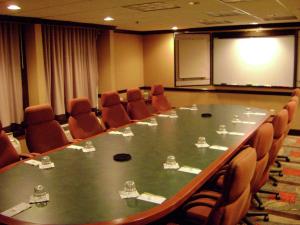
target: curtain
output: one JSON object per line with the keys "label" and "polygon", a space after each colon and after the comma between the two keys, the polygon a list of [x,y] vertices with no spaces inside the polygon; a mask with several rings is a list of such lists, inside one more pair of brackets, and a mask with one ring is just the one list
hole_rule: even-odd
{"label": "curtain", "polygon": [[88,97],[93,107],[97,107],[97,95],[98,75],[97,52],[96,45],[97,33],[97,29],[68,27],[51,25],[43,25],[42,31],[43,33],[43,42],[45,66],[47,90],[48,90],[48,99],[52,106],[56,115],[63,114],[65,113],[67,104],[70,99],[80,97]]}
{"label": "curtain", "polygon": [[22,88],[21,66],[20,57],[20,25],[11,23],[0,22],[0,88],[0,118],[3,126],[7,126],[13,123],[20,123],[23,119],[23,111]]}

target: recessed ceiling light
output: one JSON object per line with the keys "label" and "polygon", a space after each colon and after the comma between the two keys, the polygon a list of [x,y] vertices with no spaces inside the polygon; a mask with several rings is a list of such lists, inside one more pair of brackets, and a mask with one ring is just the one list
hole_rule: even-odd
{"label": "recessed ceiling light", "polygon": [[196,5],[200,3],[196,1],[195,1],[191,1],[187,3],[190,5]]}
{"label": "recessed ceiling light", "polygon": [[173,30],[177,30],[179,28],[177,26],[173,26],[172,29]]}
{"label": "recessed ceiling light", "polygon": [[107,16],[109,17],[105,17],[104,20],[105,21],[113,21],[114,19],[114,18]]}
{"label": "recessed ceiling light", "polygon": [[22,8],[17,5],[13,4],[10,5],[9,6],[8,4],[7,9],[12,10],[19,10]]}
{"label": "recessed ceiling light", "polygon": [[256,22],[251,22],[250,24],[255,25],[259,24]]}

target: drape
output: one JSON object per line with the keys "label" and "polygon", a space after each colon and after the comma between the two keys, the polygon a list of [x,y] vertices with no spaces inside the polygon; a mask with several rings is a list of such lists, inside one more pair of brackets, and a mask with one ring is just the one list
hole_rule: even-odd
{"label": "drape", "polygon": [[88,97],[93,107],[97,107],[97,95],[98,75],[97,52],[96,44],[97,36],[97,30],[89,28],[82,28],[48,25],[43,25],[42,29],[43,35],[43,41],[46,81],[49,101],[53,108],[56,115],[64,114],[67,108],[68,101],[73,98],[82,97]]}
{"label": "drape", "polygon": [[2,122],[3,126],[7,126],[13,123],[20,123],[23,118],[23,110],[22,87],[21,67],[20,52],[20,25],[13,23],[0,22],[0,119]]}

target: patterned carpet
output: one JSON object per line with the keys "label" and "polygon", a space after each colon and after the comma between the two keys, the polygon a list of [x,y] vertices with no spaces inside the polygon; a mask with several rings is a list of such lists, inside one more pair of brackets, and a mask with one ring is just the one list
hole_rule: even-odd
{"label": "patterned carpet", "polygon": [[[282,161],[283,176],[281,177],[275,174],[275,178],[279,181],[277,187],[272,186],[271,182],[266,184],[262,189],[269,190],[274,190],[279,191],[281,199],[279,200],[275,200],[275,196],[272,196],[268,194],[258,194],[263,201],[265,208],[269,213],[269,222],[264,222],[262,218],[256,217],[252,217],[251,220],[255,225],[289,225],[300,224],[300,137],[292,136],[288,136],[285,141],[283,148],[281,150],[280,154],[289,156],[290,162]],[[274,167],[275,170],[279,168]]]}

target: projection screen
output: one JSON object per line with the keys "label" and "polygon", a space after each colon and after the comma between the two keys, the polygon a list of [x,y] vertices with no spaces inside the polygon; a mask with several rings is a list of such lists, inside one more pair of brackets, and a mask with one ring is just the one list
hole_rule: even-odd
{"label": "projection screen", "polygon": [[214,45],[213,56],[213,84],[242,85],[265,86],[293,87],[294,77],[295,39],[295,35],[286,35],[282,36],[235,38],[214,38],[213,45]]}

